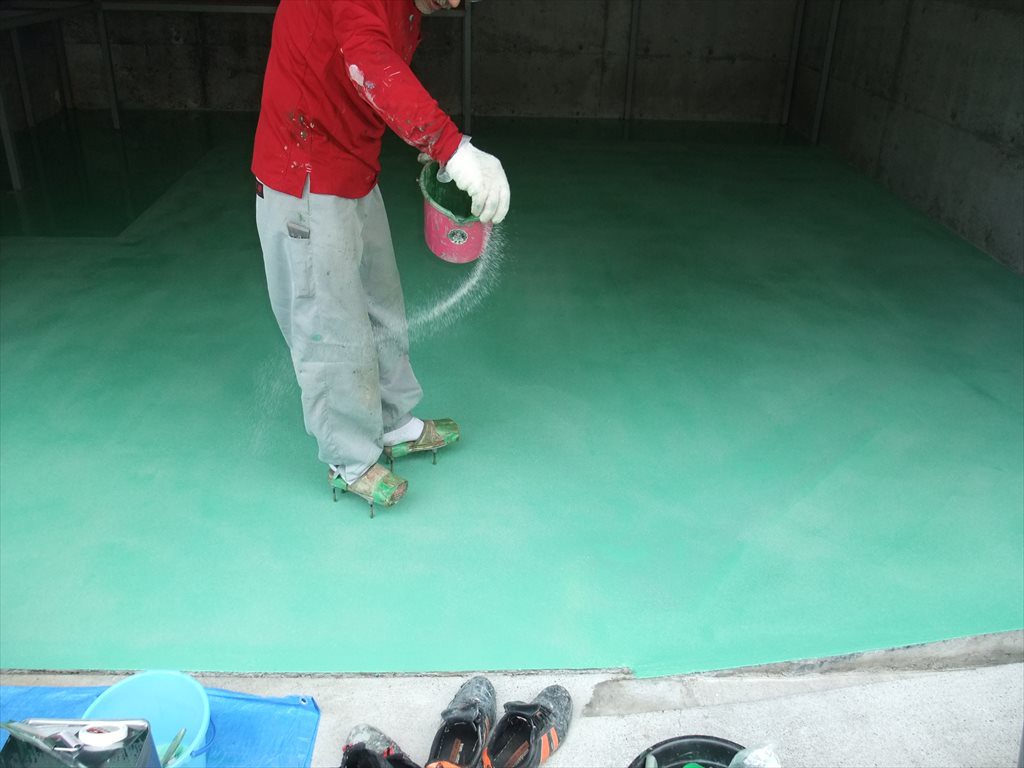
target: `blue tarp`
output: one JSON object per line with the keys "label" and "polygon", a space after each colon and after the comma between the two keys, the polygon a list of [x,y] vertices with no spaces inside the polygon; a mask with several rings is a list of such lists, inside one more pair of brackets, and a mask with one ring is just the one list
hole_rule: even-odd
{"label": "blue tarp", "polygon": [[[210,700],[211,720],[215,730],[207,758],[207,768],[247,766],[254,768],[276,768],[280,766],[310,766],[320,717],[319,707],[311,696],[292,696],[277,698],[261,697],[219,689],[206,689]],[[21,720],[28,718],[79,718],[105,687],[50,687],[0,686],[0,721]],[[6,740],[7,732],[0,732],[0,747]]]}

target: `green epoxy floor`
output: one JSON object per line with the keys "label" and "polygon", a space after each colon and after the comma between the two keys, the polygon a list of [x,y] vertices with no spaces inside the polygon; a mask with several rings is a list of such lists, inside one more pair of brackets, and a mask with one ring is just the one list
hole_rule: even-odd
{"label": "green epoxy floor", "polygon": [[[465,440],[439,458],[400,462],[411,493],[372,521],[354,498],[332,503],[312,440],[305,435],[291,366],[266,301],[248,168],[247,126],[218,141],[117,237],[3,238],[0,406],[0,668],[174,668],[233,671],[392,671],[620,667],[650,676],[850,652],[1024,627],[1024,286],[1022,280],[821,150],[733,134],[729,141],[658,137],[627,144],[598,132],[583,138],[495,126],[477,131],[479,144],[504,158],[514,191],[499,282],[475,311],[415,342],[412,359],[427,392],[421,414],[456,417]],[[467,269],[440,263],[424,250],[414,153],[389,144],[383,182],[411,314],[459,284]]]}

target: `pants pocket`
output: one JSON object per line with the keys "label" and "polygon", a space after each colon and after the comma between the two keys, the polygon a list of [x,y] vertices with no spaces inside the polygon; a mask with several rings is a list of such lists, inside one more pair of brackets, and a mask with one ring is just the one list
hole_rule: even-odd
{"label": "pants pocket", "polygon": [[315,290],[313,275],[312,250],[310,246],[310,240],[307,233],[305,237],[289,236],[286,240],[286,247],[292,278],[294,295],[298,298],[309,298],[314,296]]}

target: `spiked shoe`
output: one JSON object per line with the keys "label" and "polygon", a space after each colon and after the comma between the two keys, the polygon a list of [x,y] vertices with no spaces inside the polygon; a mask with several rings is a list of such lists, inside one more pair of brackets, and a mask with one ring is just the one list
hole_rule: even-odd
{"label": "spiked shoe", "polygon": [[458,424],[450,418],[434,420],[425,420],[422,434],[415,440],[399,443],[393,446],[384,446],[384,454],[393,469],[394,459],[407,456],[413,453],[429,451],[433,453],[433,463],[436,464],[437,450],[458,441],[460,437],[460,432]]}
{"label": "spiked shoe", "polygon": [[408,483],[379,464],[375,464],[356,480],[350,484],[345,481],[335,469],[329,468],[328,479],[335,502],[338,498],[338,492],[346,493],[350,492],[362,498],[370,504],[370,518],[374,517],[376,503],[389,508],[397,503],[406,492]]}

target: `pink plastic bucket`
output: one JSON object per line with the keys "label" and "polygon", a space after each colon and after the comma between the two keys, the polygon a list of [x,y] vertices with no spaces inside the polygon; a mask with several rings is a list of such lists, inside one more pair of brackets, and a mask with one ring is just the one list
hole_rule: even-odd
{"label": "pink plastic bucket", "polygon": [[423,167],[419,181],[424,197],[424,236],[429,249],[438,257],[448,262],[461,264],[473,261],[480,257],[486,247],[493,225],[481,223],[477,217],[472,215],[470,197],[452,182],[443,183],[437,180],[438,163],[430,163]]}

